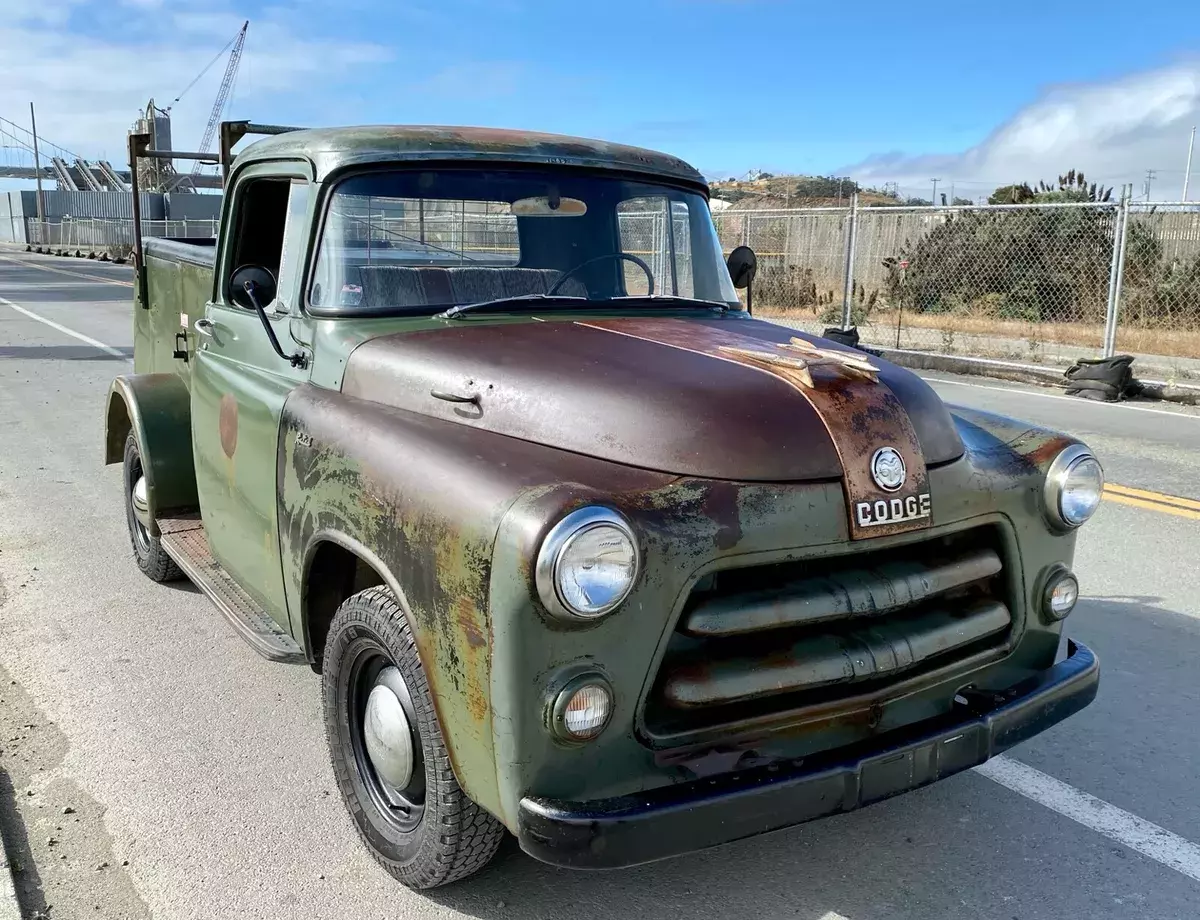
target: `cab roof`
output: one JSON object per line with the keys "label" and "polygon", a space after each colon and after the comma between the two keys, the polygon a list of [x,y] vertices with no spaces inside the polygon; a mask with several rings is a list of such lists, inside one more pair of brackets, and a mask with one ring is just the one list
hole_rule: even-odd
{"label": "cab roof", "polygon": [[657,176],[707,188],[707,183],[696,169],[679,158],[651,150],[590,139],[527,131],[474,127],[432,126],[362,126],[296,130],[254,142],[237,155],[236,165],[277,158],[303,158],[313,162],[318,182],[343,168],[377,163],[417,161],[494,161],[498,163],[535,163],[609,169]]}

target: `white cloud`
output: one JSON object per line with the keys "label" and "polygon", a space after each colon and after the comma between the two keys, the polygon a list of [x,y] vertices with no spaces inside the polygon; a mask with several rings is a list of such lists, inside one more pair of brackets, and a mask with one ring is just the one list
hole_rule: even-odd
{"label": "white cloud", "polygon": [[[201,5],[195,0],[172,3],[170,12],[128,13],[99,18],[79,0],[37,3],[33,0],[4,0],[5,14],[0,23],[0,60],[4,61],[5,80],[0,81],[0,115],[25,123],[30,100],[37,104],[39,135],[91,159],[104,154],[115,161],[122,161],[126,133],[152,95],[159,106],[168,105],[239,29],[244,18],[213,3]],[[341,82],[391,58],[390,50],[376,44],[300,35],[290,23],[287,9],[278,7],[252,21],[234,95],[235,107],[228,115],[274,122],[280,107],[292,112],[300,105],[318,117],[327,116]],[[223,56],[173,109],[174,146],[181,148],[197,144],[212,107],[225,65]],[[124,0],[128,4],[149,7],[154,0]]]}
{"label": "white cloud", "polygon": [[1050,180],[1070,168],[1081,169],[1091,178],[1111,185],[1132,182],[1139,193],[1148,168],[1158,171],[1154,198],[1178,196],[1185,164],[1187,143],[1191,126],[1200,123],[1200,63],[1188,62],[1157,70],[1130,75],[1104,83],[1066,85],[1050,88],[1040,98],[1017,113],[976,146],[960,152],[916,154],[896,153],[880,154],[838,171],[870,186],[894,181],[905,187],[928,190],[930,177],[939,176],[944,190],[955,180],[973,195],[995,185],[1024,181]]}

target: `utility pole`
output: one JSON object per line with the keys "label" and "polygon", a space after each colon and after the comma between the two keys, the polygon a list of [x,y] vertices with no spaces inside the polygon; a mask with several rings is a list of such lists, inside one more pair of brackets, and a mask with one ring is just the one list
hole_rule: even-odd
{"label": "utility pole", "polygon": [[30,103],[34,158],[35,162],[35,173],[37,192],[37,210],[39,223],[45,220],[45,212],[40,163],[34,106],[34,102]]}
{"label": "utility pole", "polygon": [[1156,177],[1156,170],[1152,169],[1148,169],[1146,173],[1145,188],[1146,201],[1150,201],[1151,189],[1152,182]]}
{"label": "utility pole", "polygon": [[1188,149],[1182,195],[1182,201],[1187,201],[1189,183],[1196,130],[1196,126],[1192,126]]}
{"label": "utility pole", "polygon": [[937,201],[937,185],[941,178],[932,178],[933,189],[931,203],[932,206],[936,207]]}
{"label": "utility pole", "polygon": [[949,201],[950,206],[954,206],[956,202],[955,199],[955,184],[952,179]]}

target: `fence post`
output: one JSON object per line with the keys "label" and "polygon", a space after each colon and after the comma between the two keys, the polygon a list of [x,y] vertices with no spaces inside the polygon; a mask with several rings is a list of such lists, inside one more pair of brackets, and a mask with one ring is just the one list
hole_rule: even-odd
{"label": "fence post", "polygon": [[1106,358],[1114,356],[1122,285],[1129,220],[1129,209],[1131,194],[1123,189],[1118,220],[1119,229],[1114,242],[1114,263],[1112,269],[1103,351],[1102,356]]}
{"label": "fence post", "polygon": [[847,329],[851,328],[854,269],[855,246],[858,203],[858,192],[853,192],[851,199],[845,256],[844,285],[842,320],[842,328]]}

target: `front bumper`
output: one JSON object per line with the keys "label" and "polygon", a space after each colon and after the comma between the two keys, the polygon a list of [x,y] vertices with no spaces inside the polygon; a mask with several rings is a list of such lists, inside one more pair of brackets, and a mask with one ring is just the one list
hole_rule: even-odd
{"label": "front bumper", "polygon": [[849,811],[931,783],[974,766],[1078,712],[1095,698],[1099,681],[1099,662],[1089,648],[1070,640],[1067,657],[1044,672],[992,698],[987,705],[960,706],[942,719],[921,723],[853,748],[846,748],[787,766],[775,764],[713,779],[698,780],[637,794],[586,802],[569,802],[525,796],[520,803],[518,837],[523,850],[546,863],[581,869],[616,868],[644,863],[791,826],[824,816]]}

